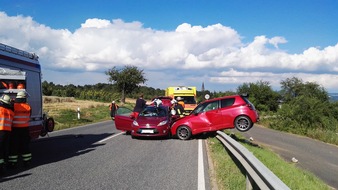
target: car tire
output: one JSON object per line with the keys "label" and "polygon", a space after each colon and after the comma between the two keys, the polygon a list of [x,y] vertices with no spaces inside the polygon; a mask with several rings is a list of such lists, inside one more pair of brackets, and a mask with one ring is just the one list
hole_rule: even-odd
{"label": "car tire", "polygon": [[48,118],[46,122],[46,124],[45,128],[47,132],[52,132],[54,130],[55,124],[54,119],[52,118]]}
{"label": "car tire", "polygon": [[249,117],[245,116],[238,116],[235,120],[234,124],[236,129],[241,132],[245,132],[249,130],[253,125],[253,123]]}
{"label": "car tire", "polygon": [[186,140],[190,139],[192,134],[190,128],[186,126],[179,126],[176,131],[176,133],[177,137],[181,140]]}

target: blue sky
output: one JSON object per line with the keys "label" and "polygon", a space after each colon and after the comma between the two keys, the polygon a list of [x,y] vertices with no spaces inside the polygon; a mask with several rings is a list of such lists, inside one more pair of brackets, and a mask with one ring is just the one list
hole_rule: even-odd
{"label": "blue sky", "polygon": [[114,66],[135,65],[144,70],[147,80],[146,86],[164,89],[168,86],[184,85],[201,87],[203,81],[207,90],[217,91],[236,90],[237,86],[246,82],[269,81],[274,89],[279,90],[281,80],[293,77],[301,78],[305,82],[316,82],[331,92],[336,92],[338,75],[338,0],[302,0],[294,1],[288,0],[280,1],[256,0],[217,0],[213,1],[199,0],[99,0],[93,1],[65,0],[0,0],[0,42],[11,46],[38,53],[43,70],[43,79],[58,84],[94,84],[100,82],[107,83],[107,77],[103,72]]}

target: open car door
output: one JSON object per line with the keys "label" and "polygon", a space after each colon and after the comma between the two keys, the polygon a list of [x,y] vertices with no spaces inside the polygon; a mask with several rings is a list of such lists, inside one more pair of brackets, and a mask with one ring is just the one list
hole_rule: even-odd
{"label": "open car door", "polygon": [[129,132],[131,131],[132,121],[133,123],[134,119],[132,116],[131,118],[132,112],[133,111],[128,108],[124,107],[119,107],[116,112],[114,121],[116,129]]}

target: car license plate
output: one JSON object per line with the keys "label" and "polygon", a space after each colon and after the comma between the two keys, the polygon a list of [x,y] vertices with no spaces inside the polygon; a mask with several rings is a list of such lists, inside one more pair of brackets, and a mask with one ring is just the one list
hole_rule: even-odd
{"label": "car license plate", "polygon": [[146,129],[144,129],[140,132],[143,133],[154,133],[154,131],[152,130]]}

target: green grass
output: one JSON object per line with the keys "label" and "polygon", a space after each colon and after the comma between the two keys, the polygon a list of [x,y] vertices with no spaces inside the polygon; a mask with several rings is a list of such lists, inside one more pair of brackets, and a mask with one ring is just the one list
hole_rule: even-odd
{"label": "green grass", "polygon": [[[291,189],[308,190],[315,190],[319,189],[323,190],[330,189],[325,183],[309,172],[302,170],[295,165],[297,164],[293,163],[287,162],[271,151],[266,148],[262,147],[253,146],[247,143],[242,143],[243,147],[244,146],[251,152],[267,167],[278,177]],[[228,190],[245,189],[245,174],[241,173],[240,169],[235,163],[233,159],[226,150],[216,137],[208,139],[208,144],[211,155],[214,165],[217,184],[219,189],[224,190]]]}
{"label": "green grass", "polygon": [[106,106],[100,106],[94,107],[86,108],[82,109],[80,113],[80,119],[78,119],[78,114],[76,110],[67,109],[59,110],[59,113],[54,116],[53,117],[55,121],[55,129],[53,130],[59,130],[78,126],[92,123],[111,119],[109,111]]}
{"label": "green grass", "polygon": [[[74,127],[88,124],[102,121],[111,120],[110,113],[109,109],[108,109],[107,105],[103,104],[104,105],[90,106],[88,107],[90,108],[82,108],[80,114],[80,119],[78,119],[78,115],[77,110],[71,109],[60,109],[51,111],[55,114],[49,116],[53,117],[53,118],[55,122],[55,126],[54,130],[59,130]],[[135,104],[129,103],[127,103],[122,106],[129,108],[129,109],[133,109],[134,105]]]}
{"label": "green grass", "polygon": [[222,144],[215,138],[210,138],[212,139],[208,139],[208,143],[209,149],[211,154],[210,155],[212,159],[214,167],[217,185],[219,190],[232,190],[245,189],[245,177],[241,172],[239,168],[231,158]]}

